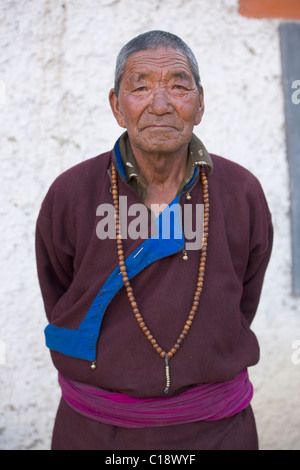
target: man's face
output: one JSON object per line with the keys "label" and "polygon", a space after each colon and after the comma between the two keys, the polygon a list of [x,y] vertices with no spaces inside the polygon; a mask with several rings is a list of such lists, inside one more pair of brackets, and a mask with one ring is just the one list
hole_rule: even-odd
{"label": "man's face", "polygon": [[174,152],[187,146],[191,138],[194,126],[200,123],[204,111],[203,94],[199,95],[197,87],[186,56],[181,51],[168,48],[160,48],[140,51],[129,56],[120,84],[120,88],[118,98],[112,89],[110,93],[110,105],[119,125],[127,129],[132,149],[137,148],[148,153],[163,152],[167,153]]}

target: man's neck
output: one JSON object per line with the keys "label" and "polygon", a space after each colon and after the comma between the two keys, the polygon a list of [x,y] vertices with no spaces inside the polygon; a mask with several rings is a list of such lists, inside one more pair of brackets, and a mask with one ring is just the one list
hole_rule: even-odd
{"label": "man's neck", "polygon": [[143,152],[136,148],[132,148],[140,173],[144,180],[147,188],[147,196],[145,202],[146,205],[155,204],[168,204],[173,200],[177,193],[177,191],[185,175],[188,156],[188,145],[187,147],[171,154],[147,153]]}

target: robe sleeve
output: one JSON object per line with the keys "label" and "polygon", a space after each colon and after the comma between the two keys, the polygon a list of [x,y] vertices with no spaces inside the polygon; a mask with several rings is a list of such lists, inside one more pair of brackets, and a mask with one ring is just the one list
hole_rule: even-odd
{"label": "robe sleeve", "polygon": [[[46,210],[46,201],[42,207],[37,221],[35,245],[36,249],[36,257],[38,277],[47,317],[50,323],[53,319],[51,314],[56,304],[68,289],[72,282],[73,276],[73,258],[72,253],[68,245],[67,235],[63,233],[63,223],[56,223],[56,227],[52,217],[45,214]],[[55,228],[60,226],[59,233]]]}
{"label": "robe sleeve", "polygon": [[250,325],[253,321],[259,302],[266,270],[270,259],[273,242],[273,229],[271,215],[262,189],[257,180],[257,184],[253,193],[254,197],[250,204],[252,214],[251,219],[251,239],[247,269],[244,277],[243,288],[243,292],[240,305],[241,311]]}

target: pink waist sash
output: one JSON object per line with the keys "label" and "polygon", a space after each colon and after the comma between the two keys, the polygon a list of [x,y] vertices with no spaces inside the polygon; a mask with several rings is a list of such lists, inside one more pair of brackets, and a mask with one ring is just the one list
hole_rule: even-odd
{"label": "pink waist sash", "polygon": [[232,416],[248,406],[253,396],[253,388],[246,369],[232,380],[226,382],[203,384],[195,386],[177,396],[154,398],[138,398],[119,393],[112,393],[97,387],[71,381],[59,374],[59,382],[63,397],[70,407],[82,415],[106,424],[129,428],[135,428],[165,426],[189,423],[199,421],[213,421]]}

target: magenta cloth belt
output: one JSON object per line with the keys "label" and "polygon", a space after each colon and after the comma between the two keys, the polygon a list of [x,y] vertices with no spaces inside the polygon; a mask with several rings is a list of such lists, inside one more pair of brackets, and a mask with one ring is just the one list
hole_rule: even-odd
{"label": "magenta cloth belt", "polygon": [[63,397],[70,407],[79,413],[87,417],[106,424],[129,428],[136,428],[166,426],[202,421],[213,421],[232,416],[248,406],[253,396],[253,388],[248,376],[248,371],[244,370],[232,380],[226,382],[203,384],[194,386],[177,396],[154,398],[138,398],[119,393],[112,393],[97,387],[71,381],[59,374],[59,382]]}

